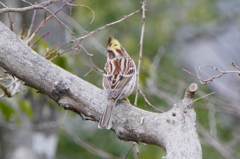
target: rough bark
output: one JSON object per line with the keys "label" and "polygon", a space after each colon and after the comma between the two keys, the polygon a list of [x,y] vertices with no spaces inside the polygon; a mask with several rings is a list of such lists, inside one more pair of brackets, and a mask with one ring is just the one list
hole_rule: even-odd
{"label": "rough bark", "polygon": [[[97,121],[100,119],[101,115],[104,110],[107,103],[105,92],[101,89],[62,69],[39,55],[30,48],[19,38],[4,25],[0,21],[0,66],[7,70],[11,74],[19,78],[25,82],[25,84],[36,89],[40,92],[47,95],[63,108],[71,110],[77,113],[81,113]],[[154,113],[140,109],[124,102],[119,102],[115,110],[112,130],[115,132],[119,139],[127,141],[136,141],[159,146],[166,150],[166,159],[202,159],[201,148],[196,130],[196,115],[193,106],[193,98],[198,85],[192,83],[187,90],[183,99],[172,107],[172,109],[164,113]]]}

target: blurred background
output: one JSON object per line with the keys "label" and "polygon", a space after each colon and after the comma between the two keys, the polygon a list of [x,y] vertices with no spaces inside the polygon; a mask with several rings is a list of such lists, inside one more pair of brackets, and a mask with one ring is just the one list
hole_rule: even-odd
{"label": "blurred background", "polygon": [[[214,80],[211,84],[204,85],[183,70],[184,68],[195,74],[195,66],[206,65],[212,65],[224,71],[234,71],[238,70],[228,64],[233,62],[240,67],[240,0],[235,0],[147,0],[147,5],[143,51],[143,55],[140,76],[140,88],[152,104],[163,111],[167,111],[182,98],[185,90],[192,81],[199,85],[196,98],[215,91],[215,94],[206,97],[195,102],[194,106],[197,113],[197,127],[203,151],[203,158],[220,159],[233,159],[240,158],[240,82],[238,74],[228,74]],[[141,143],[130,150],[134,143],[119,140],[112,131],[98,129],[96,122],[85,120],[75,113],[64,110],[55,104],[51,99],[26,86],[23,91],[11,98],[4,97],[0,99],[0,159],[10,159],[40,159],[55,159],[118,158],[125,158],[129,152],[128,158],[137,158],[138,150],[142,159],[158,159],[165,155],[164,151],[156,146]],[[141,1],[121,0],[107,0],[103,1],[89,0],[76,0],[71,3],[82,6],[66,6],[56,16],[75,33],[75,37],[80,37],[107,24],[115,21],[141,8]],[[106,48],[108,37],[113,36],[118,39],[136,63],[138,62],[140,35],[141,37],[141,11],[127,19],[117,24],[108,27],[86,38],[80,42],[81,46],[90,54],[93,62],[98,68],[103,69],[106,59]],[[48,32],[50,33],[31,47],[42,56],[59,48],[59,54],[77,45],[73,43],[60,47],[72,40],[73,36],[56,20],[52,18],[46,22],[29,44],[33,44],[40,37]],[[91,70],[92,65],[84,49],[76,49],[67,52],[56,58],[52,62],[85,80],[101,88],[102,76],[100,72],[94,71],[85,76],[87,72]],[[1,14],[0,19],[4,24],[10,27],[10,22],[13,21],[13,31],[27,41],[27,33],[35,13],[34,31],[49,13],[44,10],[37,10],[36,12],[30,11],[19,13]],[[1,0],[0,8],[9,7],[23,7],[44,1]],[[199,73],[204,80],[219,74],[217,70],[203,66]],[[140,94],[137,107],[154,112],[152,108],[148,106]],[[47,7],[50,11],[55,12],[66,2],[56,2]],[[135,91],[129,98],[132,104],[134,103]],[[3,71],[0,76],[4,76]]]}

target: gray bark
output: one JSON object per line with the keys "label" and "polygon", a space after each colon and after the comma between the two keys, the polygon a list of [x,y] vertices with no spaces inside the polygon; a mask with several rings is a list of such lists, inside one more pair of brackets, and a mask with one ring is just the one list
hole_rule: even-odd
{"label": "gray bark", "polygon": [[[39,55],[30,48],[19,38],[4,25],[0,21],[0,65],[11,74],[17,77],[25,82],[25,84],[36,89],[40,92],[48,96],[65,109],[71,110],[77,113],[80,113],[97,121],[99,120],[107,104],[106,93],[101,89],[62,69]],[[113,119],[113,125],[112,129],[121,140],[143,142],[143,143],[152,144],[162,147],[166,152],[166,159],[198,159],[202,158],[201,148],[196,130],[196,114],[193,108],[193,98],[197,88],[197,84],[191,84],[188,88],[183,99],[172,107],[172,109],[164,113],[154,113],[140,109],[124,102],[120,102],[116,107]]]}

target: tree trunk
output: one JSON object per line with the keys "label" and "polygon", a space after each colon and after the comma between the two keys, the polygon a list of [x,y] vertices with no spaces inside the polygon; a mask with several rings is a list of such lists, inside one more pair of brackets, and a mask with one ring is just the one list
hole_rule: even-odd
{"label": "tree trunk", "polygon": [[[55,101],[59,105],[66,109],[83,114],[98,122],[107,104],[107,96],[104,91],[74,75],[53,64],[49,61],[39,55],[30,48],[19,38],[4,25],[0,21],[0,65],[11,74],[24,81],[25,84],[36,89],[40,92],[47,95]],[[162,147],[166,152],[166,159],[201,159],[202,157],[201,148],[196,130],[196,114],[193,108],[193,98],[198,86],[193,83],[188,87],[183,100],[174,105],[172,109],[164,113],[154,113],[140,109],[124,102],[119,102],[115,110],[112,129],[121,140],[143,142],[143,143],[152,144]]]}

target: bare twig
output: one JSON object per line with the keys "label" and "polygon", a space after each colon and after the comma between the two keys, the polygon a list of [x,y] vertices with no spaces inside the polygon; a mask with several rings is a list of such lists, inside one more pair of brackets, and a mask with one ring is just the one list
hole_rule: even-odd
{"label": "bare twig", "polygon": [[91,20],[90,24],[94,21],[95,17],[95,14],[93,10],[89,7],[85,5],[79,5],[73,4],[69,4],[69,6],[83,7],[87,8],[88,9],[92,12],[93,16],[92,20]]}
{"label": "bare twig", "polygon": [[198,98],[194,100],[193,100],[192,104],[193,103],[200,99],[204,98],[213,94],[215,94],[215,92],[211,92],[211,93],[205,95]]}
{"label": "bare twig", "polygon": [[89,54],[85,48],[81,47],[84,52],[87,53],[89,59],[92,65],[92,66],[91,70],[84,75],[85,76],[86,76],[94,70],[96,70],[102,73],[103,73],[103,70],[99,69],[93,62],[91,57],[92,55],[93,54]]}
{"label": "bare twig", "polygon": [[[61,7],[56,11],[53,14],[51,11],[44,7],[41,9],[43,9],[50,13],[51,15],[44,19],[37,28],[27,40],[27,43],[29,43],[38,31],[44,26],[45,22],[52,18],[53,17],[68,30],[68,31],[73,37],[73,38],[77,44],[77,46],[75,46],[69,49],[64,51],[61,53],[57,53],[54,57],[50,59],[50,61],[54,59],[60,55],[64,53],[75,49],[79,49],[81,47],[79,42],[76,39],[73,32],[59,19],[55,16],[58,12],[62,10],[65,6],[76,6],[85,7],[91,10],[93,14],[93,17],[92,22],[94,19],[94,14],[93,10],[86,6],[82,5],[75,5],[70,3],[74,1],[75,0],[71,0],[67,2]],[[91,58],[90,54],[87,53],[88,56],[92,64],[94,69],[99,70],[93,63]],[[38,41],[42,38],[49,34],[49,32],[48,32],[45,34],[32,44],[31,47]],[[52,55],[55,51],[53,52],[48,54],[46,58],[47,58]],[[32,4],[28,2],[31,6]],[[25,0],[22,1],[26,2]],[[33,16],[34,18],[34,15]],[[86,53],[86,50],[85,51]]]}
{"label": "bare twig", "polygon": [[70,43],[77,41],[83,40],[83,39],[88,37],[93,34],[104,29],[108,27],[116,24],[121,22],[137,13],[141,11],[141,9],[140,9],[136,11],[128,15],[127,15],[120,19],[111,23],[109,23],[91,32],[90,32],[87,34],[81,37],[76,39],[69,42]]}
{"label": "bare twig", "polygon": [[26,39],[30,39],[29,38],[32,33],[33,28],[36,17],[36,15],[37,11],[35,10],[34,10],[32,18],[30,27],[28,31]]}
{"label": "bare twig", "polygon": [[[90,71],[83,76],[86,76],[94,70],[96,70],[102,73],[104,72],[96,66],[93,62],[91,57],[94,56],[88,52],[85,48],[79,45],[76,46],[75,46],[71,48],[60,53],[59,53],[52,58],[48,60],[52,61],[53,60],[64,53],[68,52],[75,49],[76,50],[81,48],[87,55],[92,65],[92,67]],[[50,56],[49,53],[46,57],[46,58]]]}
{"label": "bare twig", "polygon": [[140,159],[140,155],[139,151],[138,144],[137,142],[133,142],[132,146],[131,146],[126,155],[124,158],[125,159],[127,159],[130,152],[133,148],[135,145],[135,149],[138,159]]}
{"label": "bare twig", "polygon": [[20,37],[23,41],[24,32],[25,34],[26,25],[24,23],[22,26],[22,31],[20,35]]}
{"label": "bare twig", "polygon": [[[75,0],[72,0],[68,1],[64,1],[67,2],[53,13],[51,11],[44,7],[41,8],[47,11],[47,12],[51,14],[51,15],[45,18],[40,24],[34,32],[32,33],[33,24],[35,19],[36,14],[36,10],[33,11],[35,11],[32,18],[31,26],[26,39],[28,40],[26,42],[29,46],[29,43],[40,29],[44,26],[45,22],[52,18],[53,17],[68,30],[68,31],[73,37],[73,38],[77,44],[78,45],[71,48],[60,53],[58,53],[53,57],[50,60],[50,61],[56,58],[62,54],[72,50],[78,49],[81,47],[79,42],[76,39],[73,32],[58,18],[55,15],[60,11],[66,6],[72,6],[85,7],[91,10],[93,14],[93,18],[91,22],[93,21],[95,16],[94,11],[90,8],[84,5],[80,5],[70,4]],[[93,66],[91,70],[97,70],[101,72],[101,70],[96,67],[93,63],[91,56],[93,56],[86,52],[85,48],[84,50],[87,54],[89,59]],[[38,39],[32,44],[31,43],[30,47],[33,47],[36,43],[37,42],[41,39],[45,37],[45,36],[49,34],[49,32],[46,33]],[[47,58],[50,57],[55,51],[47,54],[45,54],[46,59]],[[27,3],[32,6],[35,6],[29,2],[22,0],[23,2]],[[67,45],[64,45],[61,47],[65,46]]]}
{"label": "bare twig", "polygon": [[[27,41],[27,43],[29,43],[38,31],[43,27],[46,22],[47,21],[53,17],[68,30],[68,31],[73,37],[74,33],[60,20],[57,16],[56,18],[56,14],[73,1],[75,0],[69,0],[71,1],[67,2],[58,9],[58,10],[53,13],[51,11],[44,7],[39,8],[39,9],[43,9],[47,11],[47,12],[51,14],[51,15],[47,17],[47,18],[42,21],[32,34],[31,36]],[[32,6],[34,6],[33,4]]]}
{"label": "bare twig", "polygon": [[8,8],[4,3],[0,2],[0,3],[3,7]]}
{"label": "bare twig", "polygon": [[[55,50],[49,53],[46,57],[47,58],[49,57],[56,52],[57,52],[62,48],[66,46],[71,43],[76,42],[77,44],[77,46],[72,47],[72,48],[65,51],[61,53],[57,53],[59,54],[57,55],[53,58],[51,60],[64,53],[72,50],[76,49],[76,47],[80,48],[80,47],[82,48],[79,43],[78,41],[80,41],[99,31],[100,31],[108,27],[116,24],[121,22],[130,17],[141,11],[141,9],[138,10],[129,14],[118,20],[107,24],[93,31],[92,31],[85,35],[81,37],[76,39],[77,38],[75,38],[69,42],[65,44],[64,44]],[[92,68],[85,76],[87,75],[95,69],[96,70],[100,72],[102,72],[102,70],[98,69],[94,64],[92,67]],[[88,53],[85,50],[85,54],[86,52],[88,57],[89,58],[91,63],[93,64],[93,61],[92,61],[91,57],[92,55]]]}
{"label": "bare twig", "polygon": [[229,64],[236,68],[240,70],[240,67],[236,65],[235,65],[233,62]]}
{"label": "bare twig", "polygon": [[188,106],[190,106],[195,102],[200,99],[204,98],[213,94],[215,94],[215,92],[211,92],[211,93],[204,95],[194,100],[190,103],[189,104]]}
{"label": "bare twig", "polygon": [[157,108],[151,104],[141,90],[142,89],[138,89],[139,92],[143,97],[146,103],[151,107],[157,111],[162,112],[163,112],[163,111]]}
{"label": "bare twig", "polygon": [[10,80],[12,78],[10,77],[2,77],[4,78],[0,78],[0,81]]}
{"label": "bare twig", "polygon": [[136,91],[137,89],[134,103],[135,107],[137,105],[138,95],[138,90],[140,89],[139,78],[140,69],[141,65],[142,55],[143,42],[145,27],[145,18],[146,4],[146,0],[142,0],[141,4],[142,4],[141,8],[142,14],[142,27],[140,41],[139,45],[140,49],[139,53],[139,57],[137,69],[136,80],[137,86]]}
{"label": "bare twig", "polygon": [[11,19],[10,13],[8,13],[8,17],[10,25],[10,30],[13,31],[13,21]]}
{"label": "bare twig", "polygon": [[49,34],[50,32],[49,31],[47,32],[40,37],[30,45],[31,48],[40,40]]}
{"label": "bare twig", "polygon": [[[77,50],[81,48],[87,55],[92,65],[92,67],[90,71],[83,76],[86,76],[94,70],[96,70],[102,73],[103,71],[98,68],[93,62],[91,57],[93,56],[92,54],[88,53],[86,49],[81,46],[80,47],[80,43],[79,45],[72,47],[71,48],[60,53],[58,53],[53,57],[50,59],[48,60],[52,61],[53,60],[59,56],[63,54],[72,50]],[[52,52],[50,53],[45,55],[45,58],[47,58],[51,56],[54,52]]]}
{"label": "bare twig", "polygon": [[[202,65],[198,67],[200,68],[199,69],[200,71],[202,66],[203,68],[203,66],[212,68],[212,69],[220,72],[221,73],[217,75],[212,77],[213,78],[205,79],[205,80],[201,78],[196,67],[195,66],[196,74],[197,75],[195,75],[189,71],[183,68],[184,71],[188,73],[195,78],[199,80],[201,84],[205,85],[213,81],[214,79],[219,78],[225,74],[235,73],[240,74],[240,71],[224,71],[218,68],[211,65]],[[232,63],[234,67],[238,68],[238,66],[237,66]]]}
{"label": "bare twig", "polygon": [[132,146],[131,146],[126,155],[124,159],[127,159],[130,152],[135,145],[135,142],[133,142]]}
{"label": "bare twig", "polygon": [[133,143],[136,145],[135,149],[136,147],[136,152],[138,159],[142,158],[140,156],[140,152],[138,147],[138,143],[136,142]]}
{"label": "bare twig", "polygon": [[46,52],[44,53],[43,57],[46,57],[49,53],[49,48],[46,48]]}
{"label": "bare twig", "polygon": [[88,57],[92,65],[92,66],[91,70],[84,75],[85,76],[86,76],[94,70],[98,70],[96,71],[103,73],[103,70],[100,69],[94,64],[90,55],[88,55]]}
{"label": "bare twig", "polygon": [[56,11],[53,13],[45,7],[42,8],[51,14],[49,17],[49,19],[53,17],[61,24],[66,28],[64,29],[67,29],[70,34],[73,35],[74,35],[74,34],[67,25],[66,25],[55,15],[65,7],[69,5],[70,3],[74,1],[75,0],[71,0],[65,4]]}
{"label": "bare twig", "polygon": [[[63,45],[62,46],[55,50],[51,52],[46,54],[46,56],[43,56],[47,59],[48,58],[56,52],[60,52],[58,51],[69,44],[68,43]],[[76,45],[74,48],[73,46],[70,50],[69,48],[69,51],[75,49]]]}
{"label": "bare twig", "polygon": [[6,8],[0,9],[0,14],[8,12],[24,12],[37,9],[42,9],[42,8],[47,6],[51,4],[52,3],[57,2],[62,0],[48,0],[50,1],[46,1],[39,4],[33,5],[27,7],[19,8],[10,8],[6,6],[1,2],[1,4]]}
{"label": "bare twig", "polygon": [[[80,47],[80,44],[77,42],[82,40],[85,38],[86,38],[91,35],[108,27],[116,24],[121,22],[137,13],[141,11],[141,9],[138,10],[118,20],[111,23],[105,25],[91,32],[90,32],[87,34],[79,38],[75,38],[74,36],[74,40],[72,40],[69,42],[61,46],[57,49],[53,51],[50,53],[49,54],[50,57],[54,52],[58,52],[58,50],[59,50],[65,46],[71,43],[76,42],[78,43],[76,44],[79,46],[74,46],[74,48],[76,47]],[[65,3],[69,5],[71,3],[69,2],[67,3]],[[43,20],[42,24],[43,23],[41,26],[45,23]],[[74,49],[69,49],[69,51],[72,50]],[[54,15],[56,13],[55,11]]]}
{"label": "bare twig", "polygon": [[[60,53],[58,53],[53,57],[50,59],[49,60],[51,61],[58,57],[59,56],[63,54],[72,50],[75,50],[80,48],[80,46],[76,45],[78,46],[71,47],[71,48],[64,51]],[[44,57],[46,58],[50,57],[54,52],[49,53],[47,56]]]}

